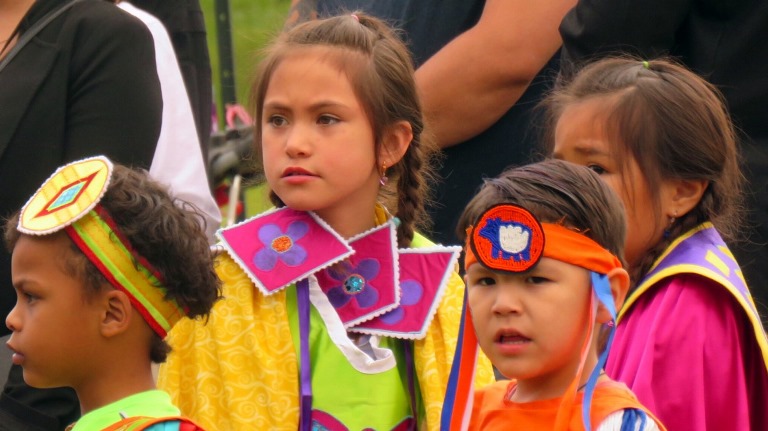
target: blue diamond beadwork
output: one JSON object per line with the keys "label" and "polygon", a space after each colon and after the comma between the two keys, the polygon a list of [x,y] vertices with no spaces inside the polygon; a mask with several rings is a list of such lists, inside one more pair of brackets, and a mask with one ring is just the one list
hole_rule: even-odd
{"label": "blue diamond beadwork", "polygon": [[347,278],[344,282],[344,287],[346,292],[350,294],[354,294],[358,293],[362,291],[365,285],[365,279],[359,275],[353,274]]}

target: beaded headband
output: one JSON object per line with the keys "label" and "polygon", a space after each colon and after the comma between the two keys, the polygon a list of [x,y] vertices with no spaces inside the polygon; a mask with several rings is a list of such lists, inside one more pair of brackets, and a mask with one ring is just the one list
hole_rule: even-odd
{"label": "beaded headband", "polygon": [[19,219],[18,229],[21,233],[36,236],[42,236],[64,230],[78,247],[98,269],[111,285],[127,294],[132,304],[140,313],[154,331],[162,338],[185,313],[174,300],[166,300],[162,278],[149,262],[136,252],[108,213],[99,203],[109,186],[114,165],[105,157],[99,156],[74,162],[59,168],[38,190],[22,208]]}
{"label": "beaded headband", "polygon": [[541,223],[527,210],[516,205],[502,204],[489,208],[474,225],[467,228],[467,243],[465,249],[465,270],[471,265],[478,262],[493,270],[513,272],[522,272],[530,270],[543,256],[579,266],[599,274],[606,274],[612,269],[622,267],[619,259],[587,236],[557,224]]}

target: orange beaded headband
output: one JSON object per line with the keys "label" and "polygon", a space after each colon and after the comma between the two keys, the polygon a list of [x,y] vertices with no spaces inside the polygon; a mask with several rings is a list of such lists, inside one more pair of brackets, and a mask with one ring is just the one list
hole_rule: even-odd
{"label": "orange beaded headband", "polygon": [[534,267],[542,256],[569,263],[602,274],[606,274],[613,269],[622,266],[618,258],[587,236],[557,224],[541,223],[527,210],[519,206],[508,204],[502,204],[492,207],[482,214],[476,224],[467,228],[467,243],[465,249],[465,270],[473,264],[480,262],[489,269],[512,272],[524,272]]}

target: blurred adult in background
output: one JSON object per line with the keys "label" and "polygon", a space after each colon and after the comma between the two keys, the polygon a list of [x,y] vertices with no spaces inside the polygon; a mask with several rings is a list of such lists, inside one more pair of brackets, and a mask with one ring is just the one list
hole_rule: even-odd
{"label": "blurred adult in background", "polygon": [[207,180],[206,165],[198,138],[194,117],[174,49],[164,26],[156,17],[126,1],[117,1],[119,7],[142,21],[152,34],[156,56],[156,64],[163,100],[162,126],[157,146],[149,172],[152,178],[170,187],[170,192],[173,197],[193,205],[203,218],[204,229],[211,244],[215,243],[214,233],[221,225],[221,212],[213,197]]}
{"label": "blurred adult in background", "polygon": [[746,240],[731,247],[742,268],[764,322],[768,323],[768,191],[768,99],[768,44],[764,42],[768,36],[768,2],[761,0],[712,1],[708,0],[579,0],[576,6],[565,16],[560,27],[563,43],[562,55],[563,79],[567,81],[582,65],[598,57],[624,52],[650,59],[668,55],[674,57],[718,87],[723,93],[741,140],[741,150],[748,182],[747,205],[748,214]]}
{"label": "blurred adult in background", "polygon": [[208,143],[211,133],[212,80],[210,59],[206,37],[206,31],[203,13],[198,0],[130,0],[133,5],[156,16],[163,24],[171,38],[188,94],[195,120],[204,160],[208,161]]}
{"label": "blurred adult in background", "polygon": [[[65,4],[70,0],[0,0],[0,42],[0,63],[7,57],[11,59],[0,72],[0,218],[5,218],[18,209],[55,168],[68,162],[96,154],[103,154],[114,160],[127,165],[149,168],[160,132],[162,103],[151,34],[142,23],[109,3],[101,0],[81,0],[48,23],[29,43],[16,46],[20,39],[49,13]],[[61,430],[79,416],[79,405],[71,389],[37,390],[24,385],[20,366],[12,366],[0,400],[0,431]],[[16,299],[11,283],[9,254],[3,246],[0,251],[0,313],[4,318],[13,306]],[[2,360],[7,361],[10,353],[5,351]],[[0,334],[10,333],[3,325]]]}
{"label": "blurred adult in background", "polygon": [[442,149],[444,156],[433,204],[429,209],[434,224],[432,239],[442,243],[457,243],[455,230],[459,215],[485,177],[496,177],[506,166],[525,164],[532,160],[540,134],[531,127],[534,122],[534,107],[551,87],[557,72],[556,54],[561,43],[557,28],[564,14],[575,4],[575,0],[530,1],[524,0],[293,0],[288,25],[318,16],[332,15],[348,11],[361,10],[386,20],[401,29],[415,60],[417,84],[429,129]]}

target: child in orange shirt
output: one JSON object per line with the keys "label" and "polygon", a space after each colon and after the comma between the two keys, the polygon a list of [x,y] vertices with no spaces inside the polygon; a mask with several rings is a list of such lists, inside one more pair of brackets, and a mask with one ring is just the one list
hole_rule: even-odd
{"label": "child in orange shirt", "polygon": [[56,171],[18,213],[5,224],[5,241],[12,253],[12,278],[17,297],[16,305],[6,318],[6,324],[13,333],[7,345],[13,352],[13,362],[22,367],[25,383],[38,388],[69,386],[75,388],[84,416],[67,429],[72,431],[129,429],[134,430],[192,431],[201,429],[182,417],[166,393],[155,389],[151,365],[165,360],[169,347],[163,339],[176,322],[184,316],[206,316],[219,295],[219,287],[207,241],[195,214],[177,207],[164,189],[141,172],[115,165],[102,156],[70,163]]}
{"label": "child in orange shirt", "polygon": [[[498,382],[476,391],[469,429],[480,430],[513,429],[570,430],[596,429],[600,431],[625,429],[658,430],[664,428],[638,401],[627,387],[608,378],[602,370],[611,339],[612,325],[629,286],[629,278],[620,261],[625,234],[625,221],[621,203],[597,175],[584,168],[564,162],[552,160],[506,171],[500,177],[488,180],[464,211],[459,225],[466,233],[465,277],[471,319],[466,322],[474,328],[479,346],[501,373],[513,380]],[[608,335],[607,346],[601,355],[599,336]]]}

